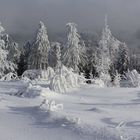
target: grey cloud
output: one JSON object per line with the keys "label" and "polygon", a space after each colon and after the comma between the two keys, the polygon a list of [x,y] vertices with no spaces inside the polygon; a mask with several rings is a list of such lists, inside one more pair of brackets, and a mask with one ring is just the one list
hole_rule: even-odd
{"label": "grey cloud", "polygon": [[[140,0],[0,0],[0,20],[3,24],[6,29],[10,34],[19,35],[18,41],[21,40],[28,40],[32,35],[37,27],[38,22],[41,20],[46,24],[50,32],[54,33],[65,29],[65,24],[70,21],[75,22],[79,25],[79,30],[84,30],[97,31],[102,29],[104,22],[104,18],[105,14],[108,14],[109,20],[109,24],[111,28],[117,36],[120,36],[127,41],[131,42],[132,37],[135,32],[140,29],[140,17],[139,19],[140,11]],[[23,34],[23,39],[21,38]]]}

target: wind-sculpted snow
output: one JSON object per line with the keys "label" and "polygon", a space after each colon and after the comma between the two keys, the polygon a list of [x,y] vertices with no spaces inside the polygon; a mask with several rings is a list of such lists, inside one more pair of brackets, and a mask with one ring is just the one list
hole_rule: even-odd
{"label": "wind-sculpted snow", "polygon": [[3,82],[1,80],[0,85],[0,94],[5,94],[15,96],[21,97],[25,97],[32,98],[40,95],[41,89],[41,87],[39,86],[35,86],[31,84],[33,83],[22,81],[13,81],[5,82],[7,81]]}
{"label": "wind-sculpted snow", "polygon": [[[140,106],[140,88],[97,88],[93,85],[83,85],[74,91],[68,91],[72,94],[59,94],[42,85],[40,81],[14,81],[12,82],[8,81],[2,82],[1,80],[0,85],[0,127],[0,139],[5,140],[33,140],[46,140],[46,138],[50,140],[55,140],[59,139],[64,140],[95,140],[139,140],[140,136],[140,118],[139,120],[140,112],[139,108]],[[8,96],[13,95],[15,96]]]}

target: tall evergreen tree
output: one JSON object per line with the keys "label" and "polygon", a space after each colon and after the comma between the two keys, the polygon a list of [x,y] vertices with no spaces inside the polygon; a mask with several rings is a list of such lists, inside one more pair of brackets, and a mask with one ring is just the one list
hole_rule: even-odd
{"label": "tall evergreen tree", "polygon": [[105,19],[105,27],[102,32],[101,40],[99,42],[99,46],[97,50],[98,54],[98,62],[96,66],[97,71],[100,76],[101,73],[108,74],[110,68],[111,62],[110,57],[110,53],[109,48],[112,35],[111,32],[107,23],[107,16]]}
{"label": "tall evergreen tree", "polygon": [[48,66],[48,60],[50,48],[50,43],[48,39],[47,30],[47,29],[42,21],[41,23],[40,21],[39,28],[40,29],[38,29],[32,44],[31,45],[31,50],[28,61],[28,69],[41,69],[46,70]]}
{"label": "tall evergreen tree", "polygon": [[123,70],[124,72],[126,68],[127,70],[128,64],[128,50],[127,46],[123,43],[121,42],[113,36],[109,27],[107,23],[107,16],[105,19],[105,28],[103,30],[101,39],[99,43],[98,52],[98,62],[96,67],[99,74],[102,73],[108,73],[111,75],[112,81],[114,78],[115,73],[116,75],[116,69],[121,75]]}
{"label": "tall evergreen tree", "polygon": [[0,25],[0,77],[3,76],[3,75],[8,73],[9,72],[14,72],[16,68],[16,65],[12,62],[8,60],[8,56],[9,52],[10,51],[6,50],[6,45],[4,40],[2,38],[4,30],[5,31],[3,27],[1,26],[1,22]]}
{"label": "tall evergreen tree", "polygon": [[50,55],[50,66],[54,68],[55,69],[57,69],[61,67],[61,50],[60,43],[56,42],[53,42],[51,46]]}
{"label": "tall evergreen tree", "polygon": [[8,59],[9,60],[13,62],[17,65],[17,64],[19,61],[20,56],[21,52],[21,50],[19,48],[18,42],[17,44],[14,40],[13,42],[13,40],[8,34],[4,34],[2,37],[2,38],[5,42],[6,51],[7,49],[9,52],[7,57]]}
{"label": "tall evergreen tree", "polygon": [[67,29],[67,39],[64,50],[63,57],[62,55],[63,64],[68,67],[73,68],[73,69],[75,72],[79,72],[80,70],[79,71],[80,64],[81,66],[83,62],[85,62],[84,46],[80,45],[80,34],[79,36],[76,26],[78,26],[74,23],[69,23],[66,25]]}
{"label": "tall evergreen tree", "polygon": [[5,30],[1,25],[0,23],[1,28],[0,26],[2,32],[0,33],[0,37],[4,42],[5,45],[4,46],[5,48],[4,49],[8,51],[7,58],[8,60],[12,62],[17,66],[20,56],[21,51],[20,50],[18,43],[17,43],[13,40],[11,36],[4,32]]}
{"label": "tall evergreen tree", "polygon": [[121,43],[119,48],[118,61],[117,65],[117,69],[120,74],[124,74],[127,70],[128,71],[130,60],[129,55],[129,51],[127,45],[125,43]]}

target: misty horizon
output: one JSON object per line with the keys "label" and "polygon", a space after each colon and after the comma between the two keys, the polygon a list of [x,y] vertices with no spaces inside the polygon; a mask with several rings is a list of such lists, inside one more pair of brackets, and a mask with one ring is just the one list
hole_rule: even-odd
{"label": "misty horizon", "polygon": [[31,39],[38,26],[39,21],[43,21],[46,25],[48,29],[48,33],[50,36],[54,36],[54,34],[66,31],[66,23],[73,22],[77,24],[79,32],[85,31],[89,31],[94,34],[95,32],[101,33],[102,29],[104,26],[104,20],[105,14],[108,14],[108,23],[110,27],[113,34],[118,38],[125,41],[129,46],[139,46],[139,39],[140,21],[139,17],[140,13],[140,2],[137,0],[117,0],[119,1],[109,0],[104,1],[102,0],[72,0],[71,1],[65,0],[29,0],[31,1],[23,0],[25,1],[17,0],[0,0],[1,3],[0,8],[0,21],[5,28],[7,33],[11,34],[18,43],[22,43],[27,41]]}

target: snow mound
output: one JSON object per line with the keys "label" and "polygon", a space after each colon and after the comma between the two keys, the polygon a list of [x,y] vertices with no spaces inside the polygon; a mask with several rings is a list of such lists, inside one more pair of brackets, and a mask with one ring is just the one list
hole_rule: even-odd
{"label": "snow mound", "polygon": [[18,78],[18,76],[14,73],[11,72],[7,74],[0,79],[0,81],[6,81],[17,80]]}
{"label": "snow mound", "polygon": [[134,87],[140,87],[140,74],[135,70],[131,70],[133,71],[128,71],[126,74],[126,79],[128,82],[129,86]]}
{"label": "snow mound", "polygon": [[41,87],[39,86],[34,86],[30,83],[28,83],[28,85],[24,91],[22,92],[21,97],[33,98],[37,96],[40,96],[41,91]]}

